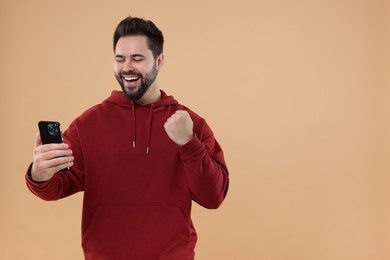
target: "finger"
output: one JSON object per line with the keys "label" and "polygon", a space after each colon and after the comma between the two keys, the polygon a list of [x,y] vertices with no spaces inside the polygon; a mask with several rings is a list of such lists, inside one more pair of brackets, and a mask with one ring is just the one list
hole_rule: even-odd
{"label": "finger", "polygon": [[172,116],[168,118],[166,122],[166,123],[170,123],[176,120],[176,118]]}
{"label": "finger", "polygon": [[60,143],[53,143],[49,144],[41,145],[39,148],[40,152],[44,153],[49,151],[56,150],[65,150],[69,149],[69,145],[68,144]]}
{"label": "finger", "polygon": [[41,156],[41,160],[50,160],[54,158],[61,157],[71,156],[72,155],[72,151],[69,149],[65,149],[67,150],[52,150],[42,153],[41,152],[40,158]]}
{"label": "finger", "polygon": [[75,162],[69,162],[67,163],[62,164],[60,165],[56,165],[58,166],[51,168],[56,172],[57,172],[69,167],[72,167],[74,163]]}
{"label": "finger", "polygon": [[69,167],[69,168],[73,166],[74,163],[73,162],[69,162],[69,163],[62,164],[57,166],[53,168],[55,172],[57,172]]}
{"label": "finger", "polygon": [[172,119],[177,118],[178,114],[176,112],[172,114],[168,119]]}
{"label": "finger", "polygon": [[172,123],[176,121],[180,118],[180,115],[176,114],[171,115],[169,118],[168,118],[166,122],[168,122]]}
{"label": "finger", "polygon": [[183,118],[185,115],[183,113],[179,113],[177,112],[171,116],[172,119],[176,119],[177,120]]}
{"label": "finger", "polygon": [[188,112],[189,111],[182,110],[177,111],[177,114],[176,114],[178,118],[191,118]]}
{"label": "finger", "polygon": [[165,122],[164,127],[165,131],[170,131],[170,126],[171,126],[170,122],[166,121],[168,122]]}
{"label": "finger", "polygon": [[172,115],[176,117],[181,117],[182,116],[184,111],[182,110],[178,110]]}
{"label": "finger", "polygon": [[59,157],[68,155],[72,153],[70,149],[51,149],[51,150],[45,145],[40,145],[42,146],[35,147],[33,151],[33,157],[34,161],[38,161],[49,160],[56,157]]}
{"label": "finger", "polygon": [[48,160],[45,161],[40,164],[42,165],[40,165],[42,169],[54,169],[58,167],[60,169],[64,168],[64,165],[73,164],[73,160],[74,160],[73,156],[67,156],[65,157],[59,157]]}
{"label": "finger", "polygon": [[174,113],[176,113],[180,115],[184,115],[188,114],[188,111],[184,110],[178,110]]}
{"label": "finger", "polygon": [[65,163],[57,165],[56,165],[50,168],[48,168],[44,171],[46,176],[50,176],[49,178],[45,178],[45,180],[50,179],[55,173],[60,171],[66,168],[71,167],[72,167],[74,163],[72,162],[67,162],[69,163]]}

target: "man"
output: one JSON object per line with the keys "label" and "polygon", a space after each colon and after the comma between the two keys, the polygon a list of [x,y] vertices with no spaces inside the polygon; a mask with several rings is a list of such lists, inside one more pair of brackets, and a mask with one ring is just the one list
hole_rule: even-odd
{"label": "man", "polygon": [[[197,236],[190,216],[192,200],[207,208],[218,208],[224,199],[228,189],[228,172],[222,151],[206,121],[157,87],[156,78],[164,62],[163,47],[163,35],[154,23],[139,18],[127,17],[119,23],[114,34],[114,50],[115,54],[114,73],[122,91],[114,91],[105,101],[91,108],[75,119],[64,133],[65,144],[50,144],[42,145],[39,133],[36,138],[36,144],[33,154],[33,161],[26,174],[27,187],[36,195],[45,200],[56,200],[84,190],[82,225],[82,245],[86,259],[193,259]],[[59,171],[70,166],[69,172]]]}

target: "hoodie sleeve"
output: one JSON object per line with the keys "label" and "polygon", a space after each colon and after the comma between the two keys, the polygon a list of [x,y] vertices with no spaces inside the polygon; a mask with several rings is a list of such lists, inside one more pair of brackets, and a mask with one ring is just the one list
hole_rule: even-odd
{"label": "hoodie sleeve", "polygon": [[203,206],[210,209],[214,209],[219,207],[223,201],[227,193],[229,184],[229,180],[227,167],[225,163],[222,149],[215,139],[212,131],[205,121],[203,128],[201,140],[196,133],[193,139],[185,145],[178,147],[181,158],[184,164],[192,195],[194,201]]}
{"label": "hoodie sleeve", "polygon": [[74,158],[74,164],[69,171],[63,172],[62,171],[55,173],[51,179],[47,181],[43,182],[36,182],[31,179],[31,169],[32,163],[29,167],[25,176],[27,186],[32,193],[44,200],[57,200],[71,195],[77,192],[84,190],[84,174],[82,168],[82,158],[80,146],[78,140],[78,136],[76,127],[72,124],[69,129],[64,132],[64,139],[67,144],[69,144],[71,150],[72,150]]}

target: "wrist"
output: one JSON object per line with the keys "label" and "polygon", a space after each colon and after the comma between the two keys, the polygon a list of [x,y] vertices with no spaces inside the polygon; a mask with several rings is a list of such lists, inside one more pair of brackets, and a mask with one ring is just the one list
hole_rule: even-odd
{"label": "wrist", "polygon": [[188,143],[193,139],[194,135],[193,134],[191,135],[177,143],[178,146],[182,146]]}
{"label": "wrist", "polygon": [[34,175],[31,169],[28,173],[28,176],[30,179],[31,180],[34,182],[38,183],[42,183],[46,181],[44,180],[42,180],[36,177],[35,174]]}

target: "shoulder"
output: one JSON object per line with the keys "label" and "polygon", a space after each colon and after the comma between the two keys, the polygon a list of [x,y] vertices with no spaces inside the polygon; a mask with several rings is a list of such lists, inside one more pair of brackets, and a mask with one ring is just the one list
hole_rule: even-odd
{"label": "shoulder", "polygon": [[100,123],[104,123],[105,120],[110,117],[110,115],[114,114],[115,106],[111,104],[106,102],[102,102],[102,103],[94,105],[84,111],[78,116],[74,119],[71,125],[75,126],[78,128],[84,126],[91,126],[91,124],[96,125]]}
{"label": "shoulder", "polygon": [[103,103],[92,106],[80,114],[75,120],[76,121],[84,121],[84,120],[95,116],[100,113],[104,110],[104,106],[105,106]]}

